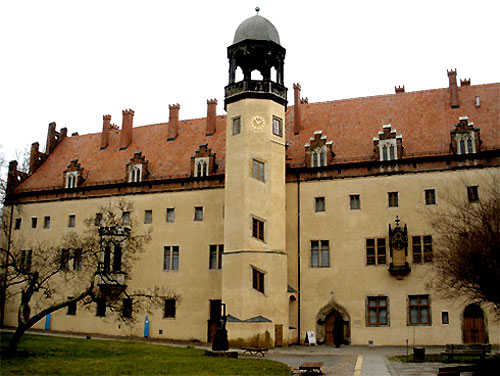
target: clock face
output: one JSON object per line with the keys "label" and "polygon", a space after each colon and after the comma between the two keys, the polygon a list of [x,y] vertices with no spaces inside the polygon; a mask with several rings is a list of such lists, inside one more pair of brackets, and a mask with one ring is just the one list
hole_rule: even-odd
{"label": "clock face", "polygon": [[251,122],[252,127],[256,130],[259,130],[263,128],[265,124],[265,123],[264,119],[260,116],[254,116]]}

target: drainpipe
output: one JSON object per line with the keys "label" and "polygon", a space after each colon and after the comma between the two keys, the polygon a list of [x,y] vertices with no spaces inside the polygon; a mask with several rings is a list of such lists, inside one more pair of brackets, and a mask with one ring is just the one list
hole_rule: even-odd
{"label": "drainpipe", "polygon": [[298,336],[298,343],[300,346],[301,340],[301,254],[300,252],[301,248],[300,225],[300,214],[301,216],[300,209],[301,209],[300,202],[300,173],[301,172],[297,171],[297,214],[297,254],[298,270],[297,274],[298,280]]}

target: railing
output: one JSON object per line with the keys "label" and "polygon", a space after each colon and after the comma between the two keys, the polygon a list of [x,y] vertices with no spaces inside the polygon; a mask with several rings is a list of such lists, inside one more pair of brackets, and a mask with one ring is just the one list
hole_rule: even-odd
{"label": "railing", "polygon": [[230,97],[239,94],[243,92],[251,92],[272,93],[285,98],[287,93],[287,89],[283,86],[277,83],[270,81],[264,81],[245,80],[230,84],[225,87],[225,96]]}

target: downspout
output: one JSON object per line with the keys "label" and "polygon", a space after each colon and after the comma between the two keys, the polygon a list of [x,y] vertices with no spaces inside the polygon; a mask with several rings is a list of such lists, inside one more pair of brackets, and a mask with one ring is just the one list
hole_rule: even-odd
{"label": "downspout", "polygon": [[301,248],[300,225],[301,222],[300,219],[301,214],[300,209],[301,208],[300,203],[300,173],[301,172],[297,171],[297,215],[297,262],[298,292],[297,294],[298,298],[298,343],[300,346],[301,340],[301,251],[300,253]]}
{"label": "downspout", "polygon": [[[6,266],[4,275],[2,276],[3,278],[2,288],[1,295],[1,305],[0,309],[1,313],[1,318],[0,327],[3,328],[5,323],[5,313],[7,281],[8,273],[8,269]],[[9,253],[10,253],[11,235],[12,230],[13,212],[13,204],[11,204],[10,208],[11,208],[10,212],[9,227],[7,243],[7,251],[6,258]]]}

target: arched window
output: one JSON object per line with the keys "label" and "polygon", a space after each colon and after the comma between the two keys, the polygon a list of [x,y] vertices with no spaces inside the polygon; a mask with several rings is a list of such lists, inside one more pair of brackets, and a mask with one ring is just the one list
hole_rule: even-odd
{"label": "arched window", "polygon": [[129,166],[129,182],[141,182],[142,180],[142,164],[134,164]]}
{"label": "arched window", "polygon": [[398,159],[397,152],[397,148],[396,139],[394,138],[392,139],[380,140],[378,146],[379,144],[379,156],[380,160],[386,161],[389,160],[394,160]]}
{"label": "arched window", "polygon": [[476,152],[475,147],[474,133],[472,132],[470,133],[464,133],[458,134],[456,135],[457,143],[457,154],[469,154],[474,153]]}
{"label": "arched window", "polygon": [[200,157],[195,159],[195,163],[194,176],[197,177],[203,177],[208,176],[208,166],[209,158],[207,157]]}
{"label": "arched window", "polygon": [[320,146],[322,147],[318,147],[312,151],[311,156],[311,167],[319,167],[326,166],[326,147],[324,146]]}
{"label": "arched window", "polygon": [[66,173],[65,188],[73,188],[77,187],[77,183],[78,173],[77,171],[72,171],[74,172],[68,172]]}

